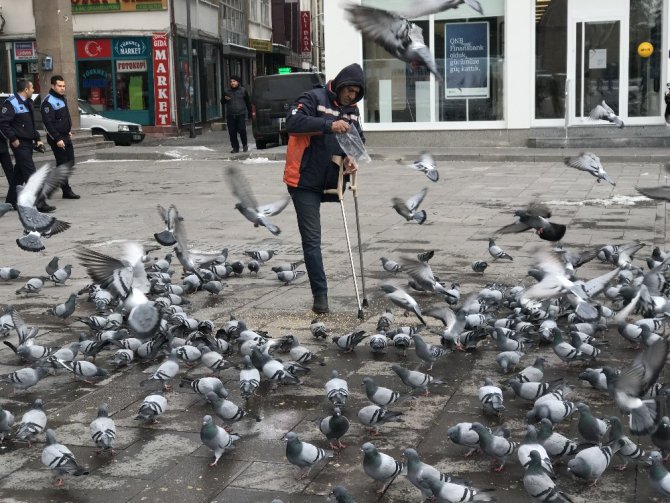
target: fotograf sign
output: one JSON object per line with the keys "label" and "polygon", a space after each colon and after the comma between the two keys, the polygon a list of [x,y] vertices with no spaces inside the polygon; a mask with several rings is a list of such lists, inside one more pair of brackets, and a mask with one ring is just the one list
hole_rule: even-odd
{"label": "fotograf sign", "polygon": [[477,98],[488,98],[490,94],[489,35],[489,22],[475,22],[473,23],[446,23],[445,28],[445,95],[447,99]]}
{"label": "fotograf sign", "polygon": [[114,39],[113,44],[113,52],[115,57],[122,58],[129,58],[148,57],[148,45],[144,39],[140,38],[120,38],[118,39]]}

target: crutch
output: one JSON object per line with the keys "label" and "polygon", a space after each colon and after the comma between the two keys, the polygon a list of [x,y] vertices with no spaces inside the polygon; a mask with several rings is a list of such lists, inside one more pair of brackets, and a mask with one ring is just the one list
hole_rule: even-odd
{"label": "crutch", "polygon": [[[328,189],[324,190],[324,194],[332,194],[337,195],[340,204],[343,221],[346,240],[350,261],[358,310],[358,318],[363,320],[364,316],[359,291],[350,239],[344,206],[344,158],[341,156],[332,156],[332,161],[339,166],[339,171],[337,189]],[[356,183],[356,173],[350,174],[350,184],[355,187]],[[359,250],[360,248],[360,231],[359,233]],[[358,217],[357,222],[358,225]]]}

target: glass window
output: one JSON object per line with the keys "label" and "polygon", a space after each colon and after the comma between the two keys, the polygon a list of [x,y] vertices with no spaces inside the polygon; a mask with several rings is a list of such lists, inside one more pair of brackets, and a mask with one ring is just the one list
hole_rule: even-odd
{"label": "glass window", "polygon": [[662,97],[665,93],[665,83],[661,77],[661,66],[662,4],[661,0],[642,1],[630,1],[629,50],[629,76],[628,113],[629,117],[637,117],[660,116]]}
{"label": "glass window", "polygon": [[115,89],[116,95],[116,110],[148,110],[147,101],[148,92],[147,71],[139,73],[123,73],[117,72],[116,77],[116,85]]}
{"label": "glass window", "polygon": [[261,22],[262,24],[267,26],[271,26],[270,17],[270,0],[261,0]]}
{"label": "glass window", "polygon": [[[567,74],[567,0],[536,0],[535,36],[535,119],[542,119],[565,118],[565,86]],[[578,59],[581,54],[578,50]]]}
{"label": "glass window", "polygon": [[85,100],[94,108],[98,111],[114,110],[114,103],[112,89],[112,64],[111,60],[83,60],[78,62],[79,94],[81,99]]}

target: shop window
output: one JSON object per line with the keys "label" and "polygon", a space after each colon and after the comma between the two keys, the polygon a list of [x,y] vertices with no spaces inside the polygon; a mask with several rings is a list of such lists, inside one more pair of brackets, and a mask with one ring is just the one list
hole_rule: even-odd
{"label": "shop window", "polygon": [[139,73],[121,73],[117,72],[115,89],[116,97],[116,110],[128,110],[139,111],[148,109],[147,102],[148,90],[147,75],[146,71]]}
{"label": "shop window", "polygon": [[552,119],[565,117],[565,88],[567,73],[567,0],[536,0],[535,15],[535,119]]}
{"label": "shop window", "polygon": [[92,107],[98,111],[114,110],[114,99],[112,85],[112,64],[111,60],[85,60],[78,63],[79,88],[80,98],[87,101]]}
{"label": "shop window", "polygon": [[661,103],[666,90],[666,81],[661,78],[662,16],[662,2],[658,0],[644,1],[630,1],[629,52],[628,117],[661,116]]}

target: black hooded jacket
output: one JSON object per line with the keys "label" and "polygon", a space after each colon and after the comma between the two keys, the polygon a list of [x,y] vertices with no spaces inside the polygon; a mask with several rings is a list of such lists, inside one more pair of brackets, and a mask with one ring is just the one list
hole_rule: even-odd
{"label": "black hooded jacket", "polygon": [[[363,139],[359,116],[359,112],[356,103],[363,98],[365,90],[365,82],[363,70],[359,64],[352,64],[341,70],[336,77],[325,86],[319,86],[303,94],[290,109],[286,121],[286,128],[289,134],[284,176],[284,182],[289,187],[300,188],[321,192],[326,189],[336,188],[339,168],[330,158],[334,155],[344,155],[332,130],[332,123],[338,120],[345,120],[355,127]],[[356,98],[350,105],[342,106],[337,101],[339,91],[344,87],[354,85],[360,87],[360,91]],[[324,200],[333,199],[324,196]]]}

